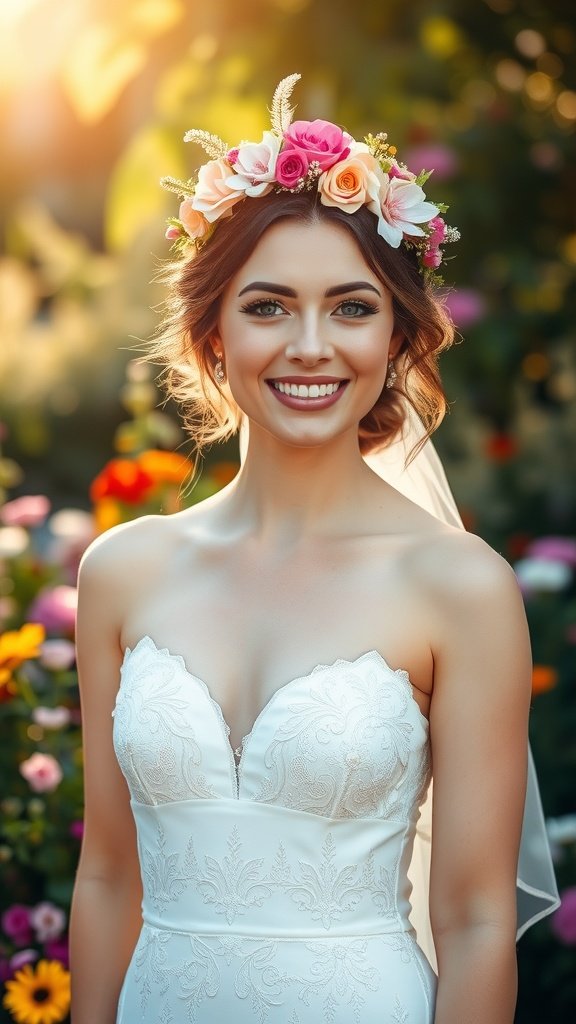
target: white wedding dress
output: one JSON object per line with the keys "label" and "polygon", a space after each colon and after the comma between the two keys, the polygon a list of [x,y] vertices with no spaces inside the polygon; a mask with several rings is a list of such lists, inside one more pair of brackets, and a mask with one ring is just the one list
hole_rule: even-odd
{"label": "white wedding dress", "polygon": [[144,890],[143,927],[120,995],[117,1024],[256,1024],[433,1024],[436,975],[417,943],[409,918],[410,886],[407,877],[418,812],[430,780],[428,724],[415,701],[407,672],[392,670],[375,650],[352,661],[335,660],[283,685],[260,714],[244,744],[238,765],[229,742],[229,729],[203,681],[189,671],[182,656],[161,648],[147,635],[125,653],[114,716],[114,748],[131,792]]}

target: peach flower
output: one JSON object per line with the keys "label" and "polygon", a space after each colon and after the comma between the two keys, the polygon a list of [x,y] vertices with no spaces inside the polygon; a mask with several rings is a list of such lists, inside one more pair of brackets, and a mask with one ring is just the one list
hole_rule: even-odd
{"label": "peach flower", "polygon": [[376,161],[372,155],[368,153],[358,152],[357,154],[339,162],[323,173],[319,180],[319,190],[321,194],[321,201],[324,205],[342,207],[349,213],[354,213],[363,205],[368,202],[377,200],[380,187],[380,183],[375,170],[377,165]]}
{"label": "peach flower", "polygon": [[204,237],[210,229],[210,225],[204,214],[194,208],[191,199],[184,199],[180,205],[179,212],[179,217],[187,234],[193,239],[199,239]]}
{"label": "peach flower", "polygon": [[228,163],[221,158],[216,160],[210,160],[200,168],[195,193],[191,201],[194,210],[204,214],[207,221],[211,223],[215,221],[220,217],[229,215],[234,204],[244,198],[243,194],[231,189],[226,180],[231,176],[231,169]]}

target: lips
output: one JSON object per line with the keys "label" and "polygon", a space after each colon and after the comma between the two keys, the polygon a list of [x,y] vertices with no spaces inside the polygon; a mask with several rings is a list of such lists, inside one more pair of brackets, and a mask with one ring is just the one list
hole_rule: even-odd
{"label": "lips", "polygon": [[350,381],[346,379],[325,376],[305,377],[287,377],[270,379],[266,382],[277,399],[283,404],[296,409],[303,409],[310,408],[321,409],[336,402]]}

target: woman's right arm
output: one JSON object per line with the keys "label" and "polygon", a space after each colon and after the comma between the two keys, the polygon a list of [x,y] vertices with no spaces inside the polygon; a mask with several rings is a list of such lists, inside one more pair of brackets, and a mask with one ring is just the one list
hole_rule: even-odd
{"label": "woman's right arm", "polygon": [[120,990],[141,926],[141,886],[134,823],[129,802],[129,792],[115,756],[112,741],[112,712],[119,683],[122,654],[119,641],[121,618],[121,565],[119,550],[124,546],[122,536],[98,538],[85,553],[79,570],[76,645],[82,713],[85,804],[84,833],[72,904],[70,929],[72,985],[72,1024],[115,1024]]}

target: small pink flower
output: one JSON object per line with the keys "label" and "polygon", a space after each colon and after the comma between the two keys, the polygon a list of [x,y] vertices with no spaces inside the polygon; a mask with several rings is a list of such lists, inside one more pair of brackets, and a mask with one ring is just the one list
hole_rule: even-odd
{"label": "small pink flower", "polygon": [[20,904],[13,904],[4,911],[1,918],[1,922],[2,928],[6,935],[18,944],[24,944],[16,941],[24,937],[24,943],[30,940],[31,936],[30,929],[30,907]]}
{"label": "small pink flower", "polygon": [[560,536],[549,536],[540,538],[530,543],[527,549],[527,554],[533,557],[549,559],[566,563],[571,566],[576,567],[576,541],[572,538]]}
{"label": "small pink flower", "polygon": [[13,526],[34,527],[42,524],[51,510],[51,502],[45,495],[26,495],[7,502],[0,510],[0,521],[6,526]]}
{"label": "small pink flower", "polygon": [[227,184],[227,180],[230,176],[230,165],[222,158],[215,160],[210,160],[199,169],[198,181],[193,199],[191,200],[194,210],[204,214],[207,221],[212,223],[222,216],[229,216],[233,206],[244,197],[242,193],[235,191]]}
{"label": "small pink flower", "polygon": [[439,267],[442,261],[442,254],[438,248],[429,248],[424,253],[422,257],[422,262],[425,267],[435,269]]}
{"label": "small pink flower", "polygon": [[452,291],[446,296],[445,304],[455,325],[462,329],[468,328],[483,319],[486,314],[486,302],[480,292],[470,288],[464,288]]}
{"label": "small pink flower", "polygon": [[353,141],[352,137],[333,123],[320,119],[312,121],[294,121],[285,133],[286,148],[299,151],[306,155],[307,163],[318,162],[321,170],[325,171],[338,161],[347,158],[350,152],[350,145]]}
{"label": "small pink flower", "polygon": [[227,178],[227,184],[233,189],[240,192],[244,192],[247,196],[256,197],[264,195],[272,189],[275,178],[276,165],[280,146],[280,140],[273,132],[265,131],[261,143],[243,143],[236,151],[236,158],[234,162],[234,173]]}
{"label": "small pink flower", "polygon": [[75,660],[76,653],[74,643],[66,639],[54,638],[43,641],[40,647],[40,661],[43,666],[51,670],[64,670],[71,667]]}
{"label": "small pink flower", "polygon": [[38,960],[39,954],[37,951],[31,948],[27,948],[15,953],[10,959],[10,967],[13,972],[19,970],[27,964],[31,964]]}
{"label": "small pink flower", "polygon": [[414,181],[416,176],[415,174],[406,167],[399,165],[397,161],[393,160],[391,166],[387,172],[390,178],[399,178],[408,181]]}
{"label": "small pink flower", "polygon": [[226,155],[226,160],[233,168],[238,158],[239,151],[238,146],[234,148],[230,149]]}
{"label": "small pink flower", "polygon": [[40,942],[44,942],[56,939],[60,937],[64,929],[66,922],[66,916],[63,910],[50,902],[45,901],[38,904],[31,910],[30,917],[31,923]]}
{"label": "small pink flower", "polygon": [[62,584],[51,588],[47,588],[39,592],[28,611],[28,618],[43,625],[49,631],[60,632],[74,632],[77,602],[77,591],[75,587]]}
{"label": "small pink flower", "polygon": [[168,240],[174,240],[182,237],[182,233],[179,227],[174,225],[170,225],[165,232],[165,238]]}
{"label": "small pink flower", "polygon": [[565,889],[561,894],[561,905],[554,913],[551,918],[551,928],[559,941],[565,945],[576,945],[576,885]]}
{"label": "small pink flower", "polygon": [[275,174],[277,182],[285,187],[290,189],[296,187],[301,179],[305,177],[307,173],[309,164],[306,155],[295,149],[288,148],[283,150],[280,154],[277,161]]}
{"label": "small pink flower", "polygon": [[20,772],[34,792],[50,792],[56,789],[62,780],[63,776],[62,770],[58,762],[52,755],[36,752],[29,758],[21,763],[19,767]]}
{"label": "small pink flower", "polygon": [[50,959],[59,961],[65,968],[69,969],[69,953],[68,940],[63,936],[46,942],[44,947],[45,955]]}
{"label": "small pink flower", "polygon": [[446,240],[447,226],[444,220],[441,216],[437,216],[430,221],[429,226],[432,232],[428,239],[428,244],[433,247],[436,247],[442,244]]}
{"label": "small pink flower", "polygon": [[458,170],[458,158],[454,150],[440,143],[427,145],[415,146],[404,154],[407,165],[414,170],[417,174],[424,169],[434,168],[434,180],[447,180],[453,177]]}
{"label": "small pink flower", "polygon": [[70,835],[74,838],[80,840],[82,839],[84,831],[84,824],[82,820],[76,820],[71,823],[69,829]]}
{"label": "small pink flower", "polygon": [[210,230],[210,225],[204,214],[193,208],[192,199],[184,199],[180,205],[179,210],[179,217],[188,236],[194,239],[199,239],[204,237]]}
{"label": "small pink flower", "polygon": [[62,728],[69,724],[70,720],[70,710],[62,705],[54,708],[42,707],[37,707],[33,709],[32,714],[33,721],[38,725],[47,730],[57,730]]}

